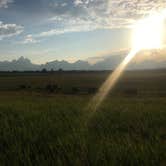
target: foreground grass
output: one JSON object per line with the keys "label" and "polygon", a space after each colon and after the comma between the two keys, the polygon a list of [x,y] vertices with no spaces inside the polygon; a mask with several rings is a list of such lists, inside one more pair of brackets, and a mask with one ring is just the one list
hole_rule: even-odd
{"label": "foreground grass", "polygon": [[69,165],[73,166],[86,165],[135,165],[166,165],[165,141],[166,137],[165,133],[166,129],[166,98],[146,98],[142,99],[136,98],[111,98],[107,100],[97,112],[93,113],[89,110],[84,109],[88,102],[89,98],[85,96],[48,96],[33,94],[28,94],[7,93],[3,94],[0,94],[0,165]]}

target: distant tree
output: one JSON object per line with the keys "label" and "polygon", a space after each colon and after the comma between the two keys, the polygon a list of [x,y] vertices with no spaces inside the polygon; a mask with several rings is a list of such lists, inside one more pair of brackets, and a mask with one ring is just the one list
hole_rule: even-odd
{"label": "distant tree", "polygon": [[41,71],[41,72],[46,73],[47,71],[47,69],[43,68]]}
{"label": "distant tree", "polygon": [[50,71],[52,74],[54,71],[53,67]]}
{"label": "distant tree", "polygon": [[26,89],[26,85],[23,85],[23,84],[18,87],[21,89]]}
{"label": "distant tree", "polygon": [[55,85],[50,84],[46,85],[46,90],[51,93],[56,92],[58,92],[59,88],[58,89],[58,85]]}
{"label": "distant tree", "polygon": [[62,72],[63,72],[63,69],[61,68],[57,71]]}

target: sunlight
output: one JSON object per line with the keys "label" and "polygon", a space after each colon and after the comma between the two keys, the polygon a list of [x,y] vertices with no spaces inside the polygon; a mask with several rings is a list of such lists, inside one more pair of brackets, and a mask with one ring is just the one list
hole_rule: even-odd
{"label": "sunlight", "polygon": [[158,49],[162,47],[163,46],[162,39],[163,32],[164,20],[166,16],[166,10],[164,10],[164,11],[158,14],[150,16],[137,22],[133,27],[133,38],[132,42],[133,42],[132,46],[132,50],[130,52],[122,62],[114,71],[114,72],[110,74],[110,75],[100,88],[98,92],[93,98],[87,107],[93,111],[96,111],[97,109],[106,97],[108,94],[113,88],[119,79],[125,69],[130,62],[136,55],[140,50],[145,49]]}
{"label": "sunlight", "polygon": [[111,74],[110,75],[100,88],[98,92],[93,98],[88,107],[88,109],[90,109],[96,111],[97,109],[108,94],[117,82],[123,72],[126,67],[136,54],[137,52],[137,50],[132,50],[126,57],[121,64],[117,67],[115,71]]}
{"label": "sunlight", "polygon": [[144,19],[139,21],[134,25],[133,34],[133,48],[136,49],[148,49],[161,48],[162,44],[163,25],[164,21],[163,16],[159,14]]}

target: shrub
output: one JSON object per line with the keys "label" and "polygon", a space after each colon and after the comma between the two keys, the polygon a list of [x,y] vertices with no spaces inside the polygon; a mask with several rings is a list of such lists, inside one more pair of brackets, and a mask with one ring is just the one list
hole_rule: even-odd
{"label": "shrub", "polygon": [[26,89],[27,88],[26,85],[21,85],[20,84],[19,89]]}
{"label": "shrub", "polygon": [[47,85],[46,86],[46,90],[51,93],[56,92],[61,88],[58,88],[58,85],[55,85],[49,84]]}

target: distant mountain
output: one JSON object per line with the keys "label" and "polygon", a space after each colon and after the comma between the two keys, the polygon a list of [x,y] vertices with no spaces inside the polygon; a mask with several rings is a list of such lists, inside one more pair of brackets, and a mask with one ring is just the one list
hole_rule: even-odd
{"label": "distant mountain", "polygon": [[122,61],[124,59],[124,55],[117,55],[119,56],[114,55],[113,56],[109,56],[102,58],[104,59],[92,65],[94,66],[90,67],[94,70],[112,70],[116,68]]}
{"label": "distant mountain", "polygon": [[0,62],[0,71],[19,71],[26,70],[24,71],[29,70],[36,70],[40,67],[38,65],[32,64],[30,60],[26,58],[22,57],[21,56],[18,60],[14,60],[10,62],[8,61],[6,61]]}
{"label": "distant mountain", "polygon": [[82,60],[77,61],[74,63],[70,63],[66,61],[62,60],[64,61],[56,61],[58,60],[50,62],[49,62],[45,64],[40,66],[40,68],[44,68],[48,70],[53,70],[51,69],[56,70],[62,69],[65,70],[86,70],[90,69],[91,66],[90,65],[87,61],[80,61]]}
{"label": "distant mountain", "polygon": [[19,58],[19,59],[11,61],[4,61],[0,62],[0,71],[33,71],[45,69],[48,70],[60,70],[58,69],[67,70],[88,70],[92,67],[91,66],[87,61],[80,61],[82,60],[77,61],[74,63],[70,63],[66,61],[59,61],[57,60],[40,65],[33,64],[29,59],[22,57]]}
{"label": "distant mountain", "polygon": [[[124,54],[120,54],[118,55],[114,55],[103,57],[103,59],[99,61],[94,64],[91,64],[87,61],[83,61],[79,60],[73,63],[70,63],[66,61],[59,61],[57,60],[40,65],[34,64],[28,59],[23,57],[20,57],[19,59],[11,61],[4,61],[0,62],[0,71],[35,71],[44,69],[49,70],[55,70],[55,71],[60,69],[65,70],[112,70],[116,68],[122,61],[124,58]],[[157,69],[166,68],[166,60],[158,61],[157,61],[153,59],[147,59],[143,61],[138,63],[139,62],[132,62],[128,67],[128,69],[132,70],[137,69]]]}
{"label": "distant mountain", "polygon": [[[140,62],[134,61],[133,61],[128,65],[127,69],[130,70],[138,70],[159,69],[163,69],[165,68],[166,70],[166,60],[158,61],[155,59],[146,59]],[[98,62],[92,66],[90,67],[94,70],[113,70],[124,60],[125,56],[124,55],[120,55],[118,56],[114,56],[106,57],[101,61]]]}
{"label": "distant mountain", "polygon": [[[166,49],[165,51],[157,50],[159,51],[153,50],[143,50],[138,53],[130,63],[127,68],[127,70],[136,70],[161,69],[166,69]],[[109,55],[102,56],[96,57],[91,58],[90,61],[93,62],[93,61],[95,62],[91,67],[92,70],[113,70],[123,61],[125,57],[129,52],[127,51],[119,51],[121,52],[116,52]]]}

